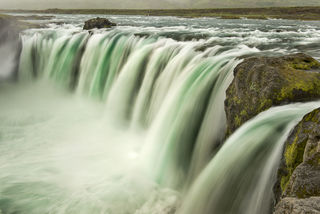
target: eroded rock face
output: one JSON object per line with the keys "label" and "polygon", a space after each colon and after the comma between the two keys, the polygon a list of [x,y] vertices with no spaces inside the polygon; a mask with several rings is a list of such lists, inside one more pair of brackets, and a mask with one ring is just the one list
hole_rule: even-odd
{"label": "eroded rock face", "polygon": [[290,178],[290,179],[283,194],[284,197],[288,197],[286,196],[292,197],[305,198],[313,196],[320,196],[320,166],[318,165],[313,165],[306,163],[301,163],[295,170]]}
{"label": "eroded rock face", "polygon": [[275,186],[275,192],[276,200],[280,201],[275,209],[275,214],[292,214],[296,213],[303,214],[307,214],[320,213],[320,107],[305,116],[296,126],[285,143],[284,151],[279,170],[278,171],[277,182]]}
{"label": "eroded rock face", "polygon": [[275,209],[275,214],[316,214],[320,214],[320,107],[305,116],[297,125],[292,132],[285,143],[285,146],[277,177],[277,181],[274,189],[276,201],[278,203]]}
{"label": "eroded rock face", "polygon": [[304,54],[294,54],[281,57],[253,57],[246,59],[235,68],[234,73],[234,80],[226,91],[225,109],[227,117],[227,136],[232,133],[245,122],[270,107],[289,103],[315,100],[320,98],[320,63],[311,57]]}
{"label": "eroded rock face", "polygon": [[91,19],[85,22],[85,24],[83,28],[85,30],[89,30],[95,28],[101,29],[102,28],[112,28],[110,27],[116,26],[116,24],[112,22],[105,18],[101,18],[97,17],[98,18]]}
{"label": "eroded rock face", "polygon": [[315,196],[320,196],[320,107],[305,116],[296,126],[286,141],[281,163],[278,171],[277,182],[275,186],[275,194],[278,202],[281,198],[289,197],[304,198]]}
{"label": "eroded rock face", "polygon": [[286,198],[281,201],[276,207],[274,214],[319,214],[320,212],[320,197],[314,197],[305,199],[290,198]]}

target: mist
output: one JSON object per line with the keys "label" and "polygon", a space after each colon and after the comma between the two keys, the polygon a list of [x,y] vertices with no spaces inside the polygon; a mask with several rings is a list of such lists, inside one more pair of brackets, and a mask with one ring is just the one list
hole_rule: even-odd
{"label": "mist", "polygon": [[242,7],[270,7],[287,6],[291,7],[296,6],[320,6],[320,1],[318,0],[300,1],[302,0],[200,0],[196,1],[188,0],[165,0],[161,1],[157,0],[117,0],[119,1],[111,0],[10,0],[12,1],[4,0],[0,0],[0,8],[5,9],[47,9],[51,8],[72,9],[144,9],[175,9],[182,8],[180,9],[193,8],[219,8]]}

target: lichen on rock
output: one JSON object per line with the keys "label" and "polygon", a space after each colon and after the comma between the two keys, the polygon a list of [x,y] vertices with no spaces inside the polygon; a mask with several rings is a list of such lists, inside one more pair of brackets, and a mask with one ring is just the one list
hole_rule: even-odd
{"label": "lichen on rock", "polygon": [[276,207],[274,214],[319,214],[320,212],[320,197],[312,197],[307,199],[287,198],[285,199],[280,202]]}
{"label": "lichen on rock", "polygon": [[[304,117],[296,126],[286,141],[280,166],[278,170],[277,181],[274,188],[276,200],[278,204],[275,210],[275,214],[286,213],[320,213],[320,208],[318,205],[317,212],[306,211],[300,212],[297,211],[293,212],[284,212],[285,206],[288,202],[288,198],[293,198],[294,200],[303,199],[307,199],[313,197],[317,197],[319,202],[320,194],[320,108],[319,108],[304,116]],[[305,200],[300,200],[301,207],[294,205],[295,208],[289,208],[293,210],[298,210],[307,207],[309,202]],[[315,207],[308,207],[311,209],[315,210]]]}
{"label": "lichen on rock", "polygon": [[[301,102],[312,101],[320,99],[320,63],[311,57],[302,53],[279,57],[267,57],[259,56],[246,59],[235,68],[234,73],[234,79],[227,90],[226,94],[225,107],[227,118],[227,135],[231,134],[238,128],[248,120],[271,107],[296,102]],[[278,170],[277,181],[274,187],[275,199],[277,205],[275,209],[275,214],[298,213],[320,213],[320,207],[318,206],[320,194],[320,108],[308,114],[296,126],[286,140],[280,166]]]}
{"label": "lichen on rock", "polygon": [[305,116],[296,126],[285,143],[284,154],[278,172],[278,178],[276,196],[279,201],[279,197],[293,197],[304,198],[312,196],[320,196],[320,107]]}
{"label": "lichen on rock", "polygon": [[227,136],[232,133],[245,122],[270,107],[295,102],[310,101],[320,98],[320,63],[311,57],[301,53],[279,57],[273,57],[257,56],[246,59],[235,68],[233,81],[227,90],[227,97],[225,101],[225,109],[227,117]]}

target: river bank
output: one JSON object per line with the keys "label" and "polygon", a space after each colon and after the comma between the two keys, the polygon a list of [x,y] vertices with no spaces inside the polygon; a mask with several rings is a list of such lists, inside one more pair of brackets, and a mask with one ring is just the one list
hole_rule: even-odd
{"label": "river bank", "polygon": [[270,7],[268,8],[229,8],[207,9],[183,9],[153,10],[136,10],[114,9],[59,9],[37,10],[0,10],[1,13],[28,13],[51,14],[98,14],[121,15],[134,15],[157,16],[173,16],[189,18],[208,17],[215,17],[225,19],[238,19],[242,18],[253,19],[279,19],[302,20],[320,20],[320,7]]}

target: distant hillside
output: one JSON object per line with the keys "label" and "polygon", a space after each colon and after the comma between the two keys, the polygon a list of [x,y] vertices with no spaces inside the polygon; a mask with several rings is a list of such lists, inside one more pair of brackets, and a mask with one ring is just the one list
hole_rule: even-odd
{"label": "distant hillside", "polygon": [[320,6],[320,0],[247,0],[116,0],[118,1],[112,0],[16,0],[4,1],[0,0],[0,9],[45,9],[50,8],[73,9],[143,9],[170,9],[213,8],[245,8],[268,7],[282,7],[305,6]]}
{"label": "distant hillside", "polygon": [[242,7],[246,8],[251,7],[283,7],[304,6],[320,6],[320,0],[309,0],[305,1],[301,0],[199,0],[197,1],[192,1],[195,3],[190,2],[190,7],[197,8],[208,8],[206,7],[213,8],[221,8],[238,7]]}

